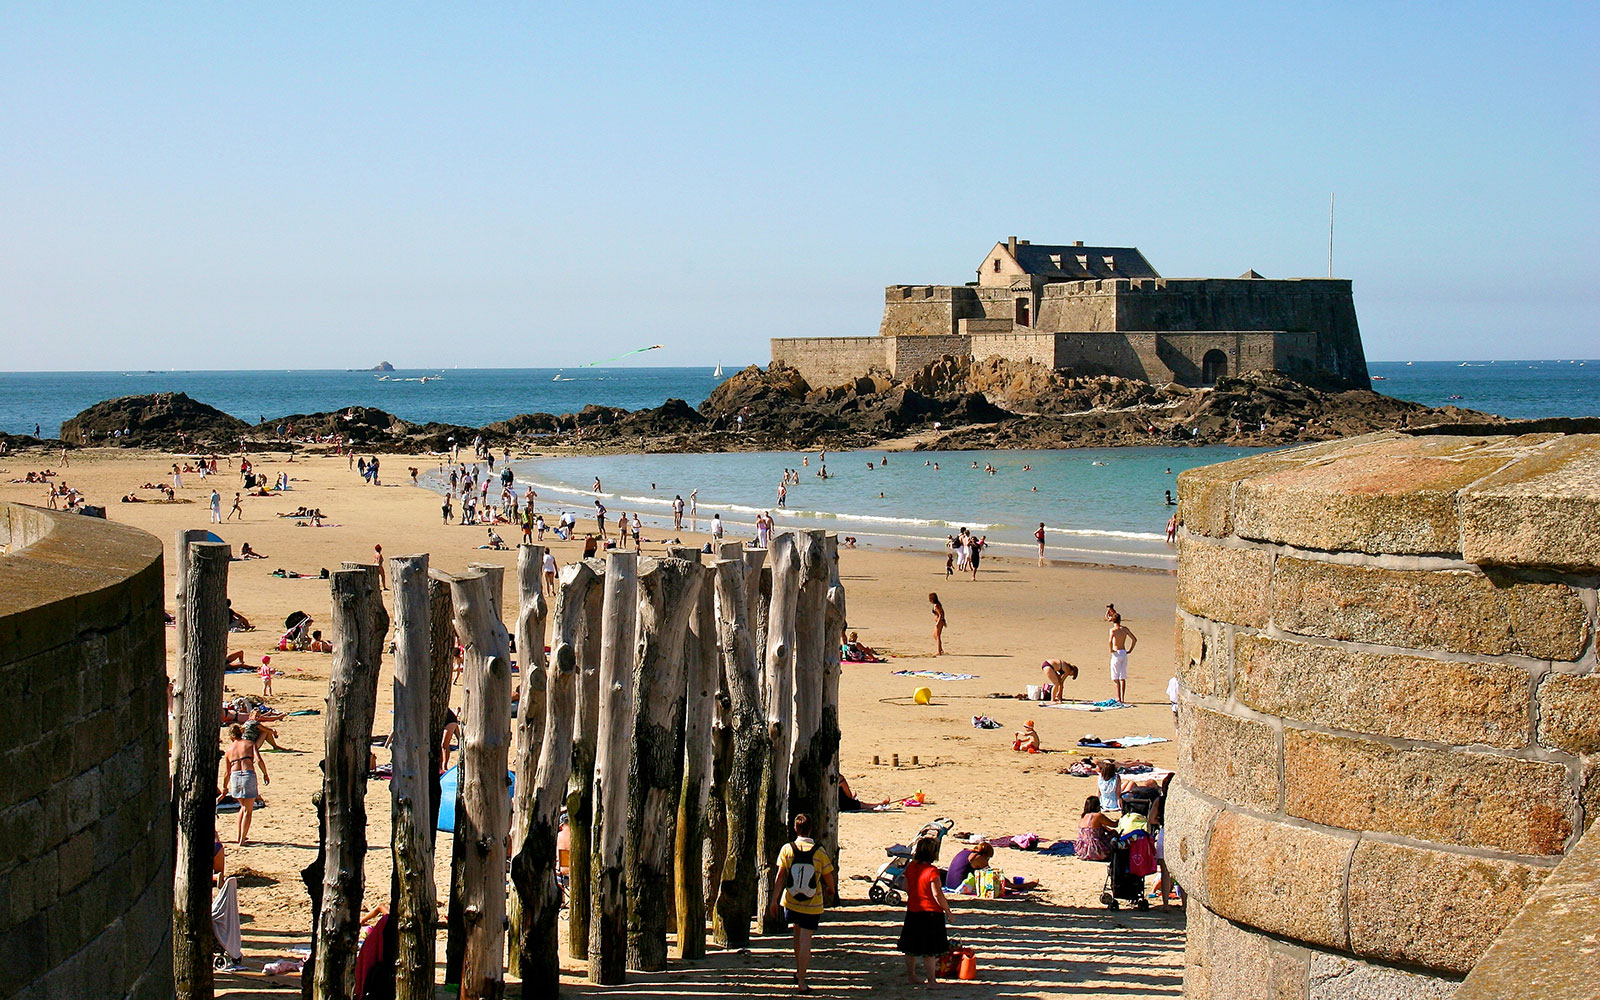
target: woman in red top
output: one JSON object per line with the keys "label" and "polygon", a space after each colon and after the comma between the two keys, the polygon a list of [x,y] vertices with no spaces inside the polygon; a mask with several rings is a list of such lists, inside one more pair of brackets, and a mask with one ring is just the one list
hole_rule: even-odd
{"label": "woman in red top", "polygon": [[946,932],[946,921],[951,911],[944,892],[940,873],[936,866],[939,850],[939,840],[928,837],[918,840],[914,848],[912,861],[907,865],[904,874],[907,896],[907,912],[897,948],[905,954],[908,979],[911,984],[920,984],[916,970],[917,959],[921,957],[927,984],[935,984],[937,958],[951,951]]}

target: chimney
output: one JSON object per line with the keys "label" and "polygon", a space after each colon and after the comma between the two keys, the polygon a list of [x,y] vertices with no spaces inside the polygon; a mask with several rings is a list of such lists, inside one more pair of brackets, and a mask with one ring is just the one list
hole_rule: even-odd
{"label": "chimney", "polygon": [[1018,245],[1018,239],[1015,235],[1008,237],[1008,250],[1011,255],[1015,257]]}
{"label": "chimney", "polygon": [[1082,247],[1084,244],[1082,240],[1075,240],[1073,245],[1077,247]]}

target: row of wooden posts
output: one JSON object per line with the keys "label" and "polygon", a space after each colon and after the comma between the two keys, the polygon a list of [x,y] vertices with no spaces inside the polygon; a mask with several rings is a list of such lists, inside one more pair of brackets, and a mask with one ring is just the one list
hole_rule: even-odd
{"label": "row of wooden posts", "polygon": [[[559,985],[557,836],[564,807],[570,832],[568,956],[586,961],[591,982],[624,983],[628,969],[655,971],[667,966],[670,935],[678,958],[703,957],[708,923],[718,945],[742,947],[758,917],[764,933],[782,931],[766,917],[777,857],[795,813],[810,814],[820,845],[837,858],[838,676],[845,607],[834,535],[807,530],[780,534],[765,551],[725,542],[709,566],[696,548],[671,548],[663,559],[617,552],[564,567],[551,610],[541,589],[542,545],[519,546],[515,629],[521,680],[514,735],[510,638],[502,622],[503,567],[475,564],[461,576],[429,570],[427,555],[389,558],[395,606],[391,915],[398,1000],[433,997],[437,909],[433,854],[440,795],[437,756],[445,725],[457,636],[465,649],[463,735],[449,895],[446,976],[468,1000],[502,996],[507,958],[525,997],[550,996]],[[363,900],[367,772],[382,654],[389,626],[376,566],[348,562],[331,575],[333,656],[327,705],[318,858],[303,874],[313,902],[312,957],[303,974],[304,994],[322,1000],[352,997]],[[210,873],[218,751],[216,726],[226,651],[228,546],[178,533],[178,650],[174,946],[178,997],[211,997]],[[505,891],[508,844],[513,893]],[[515,772],[514,796],[506,793],[507,770]]]}

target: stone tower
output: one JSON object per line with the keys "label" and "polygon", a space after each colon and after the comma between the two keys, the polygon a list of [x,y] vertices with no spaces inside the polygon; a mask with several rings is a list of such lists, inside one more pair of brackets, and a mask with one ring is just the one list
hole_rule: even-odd
{"label": "stone tower", "polygon": [[1600,806],[1600,678],[1596,660],[1596,579],[1600,572],[1600,435],[1483,436],[1445,432],[1375,435],[1249,458],[1185,473],[1178,482],[1183,518],[1178,577],[1179,777],[1171,803],[1165,857],[1191,896],[1184,996],[1194,999],[1447,998],[1580,837]]}

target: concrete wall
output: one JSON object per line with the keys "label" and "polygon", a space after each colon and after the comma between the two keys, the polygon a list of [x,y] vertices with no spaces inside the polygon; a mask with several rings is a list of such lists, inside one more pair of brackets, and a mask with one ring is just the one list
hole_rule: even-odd
{"label": "concrete wall", "polygon": [[773,363],[787,365],[798,370],[812,387],[826,387],[842,383],[865,375],[874,370],[887,371],[892,369],[891,351],[894,340],[882,337],[840,337],[836,338],[775,338],[770,341]]}
{"label": "concrete wall", "polygon": [[1385,433],[1258,456],[1181,475],[1176,669],[1180,679],[1179,772],[1168,814],[1166,861],[1190,897],[1184,995],[1191,1000],[1446,998],[1600,810],[1600,675],[1596,659],[1596,585],[1600,557],[1600,435],[1500,437]]}
{"label": "concrete wall", "polygon": [[173,879],[166,737],[162,554],[160,543],[148,534],[106,521],[16,505],[0,505],[0,647],[0,970],[0,996],[170,998],[172,991],[171,921]]}

